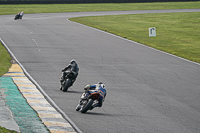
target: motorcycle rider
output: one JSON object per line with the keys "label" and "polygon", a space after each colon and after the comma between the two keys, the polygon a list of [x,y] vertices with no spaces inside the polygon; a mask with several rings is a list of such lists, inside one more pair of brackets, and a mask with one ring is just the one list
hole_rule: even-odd
{"label": "motorcycle rider", "polygon": [[22,19],[23,13],[23,11],[19,13],[19,18]]}
{"label": "motorcycle rider", "polygon": [[73,58],[70,62],[70,63],[67,67],[62,70],[63,74],[61,77],[61,81],[60,79],[61,85],[64,80],[67,73],[65,71],[69,69],[70,69],[73,75],[72,77],[72,81],[71,86],[72,86],[76,79],[78,75],[79,68],[78,65],[74,59]]}
{"label": "motorcycle rider", "polygon": [[90,109],[91,110],[96,107],[101,107],[105,99],[106,95],[106,86],[101,82],[96,83],[98,84],[90,85],[86,85],[84,89],[85,90],[87,91],[84,93],[88,93],[90,90],[94,90],[99,92],[100,94],[100,96],[98,100],[98,103],[97,103],[93,105],[92,106]]}

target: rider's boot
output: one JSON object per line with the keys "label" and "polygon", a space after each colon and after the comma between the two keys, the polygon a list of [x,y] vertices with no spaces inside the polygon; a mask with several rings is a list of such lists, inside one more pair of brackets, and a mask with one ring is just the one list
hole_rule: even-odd
{"label": "rider's boot", "polygon": [[92,105],[89,110],[92,110],[94,107]]}
{"label": "rider's boot", "polygon": [[100,107],[99,104],[100,103],[95,103],[97,104],[93,104],[90,109],[91,110],[95,108],[96,107]]}

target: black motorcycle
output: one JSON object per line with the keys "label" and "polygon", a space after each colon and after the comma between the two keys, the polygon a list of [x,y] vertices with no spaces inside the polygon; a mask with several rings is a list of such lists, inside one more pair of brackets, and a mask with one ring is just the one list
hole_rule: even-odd
{"label": "black motorcycle", "polygon": [[15,16],[14,20],[21,19],[22,19],[22,15],[19,14],[15,15]]}
{"label": "black motorcycle", "polygon": [[71,88],[73,77],[72,79],[73,75],[73,72],[69,70],[68,70],[64,73],[66,73],[66,76],[65,76],[63,81],[61,83],[61,89],[59,90],[63,90],[61,91],[66,92],[67,91],[70,86]]}

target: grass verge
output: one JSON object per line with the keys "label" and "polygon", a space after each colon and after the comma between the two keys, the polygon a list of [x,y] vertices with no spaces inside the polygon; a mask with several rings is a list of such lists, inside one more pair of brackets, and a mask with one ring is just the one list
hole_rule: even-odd
{"label": "grass verge", "polygon": [[6,129],[7,128],[1,127],[0,128],[0,133],[18,133],[18,132]]}
{"label": "grass verge", "polygon": [[0,76],[4,75],[7,71],[8,73],[8,70],[11,66],[11,62],[10,64],[11,59],[12,59],[10,55],[5,48],[1,43],[0,41]]}

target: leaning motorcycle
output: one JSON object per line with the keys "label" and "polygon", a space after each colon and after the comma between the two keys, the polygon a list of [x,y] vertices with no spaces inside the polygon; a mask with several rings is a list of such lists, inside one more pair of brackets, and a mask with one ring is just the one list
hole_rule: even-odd
{"label": "leaning motorcycle", "polygon": [[69,69],[67,72],[66,70],[66,75],[63,82],[61,82],[61,91],[62,89],[64,93],[65,92],[67,91],[69,87],[71,87],[72,82],[72,78],[73,74]]}
{"label": "leaning motorcycle", "polygon": [[99,91],[95,90],[91,90],[89,91],[85,91],[87,92],[83,93],[80,99],[80,101],[76,108],[76,111],[80,111],[81,113],[85,113],[89,110],[91,109],[92,105],[96,103],[97,101],[98,103],[98,100],[100,96],[100,95]]}
{"label": "leaning motorcycle", "polygon": [[21,19],[22,19],[22,15],[19,14],[15,15],[15,16],[14,20]]}

